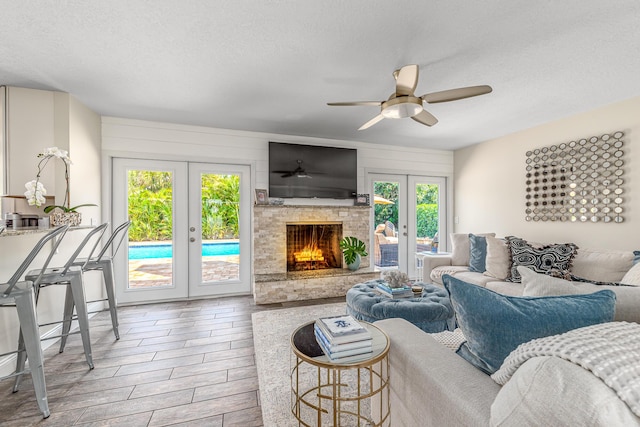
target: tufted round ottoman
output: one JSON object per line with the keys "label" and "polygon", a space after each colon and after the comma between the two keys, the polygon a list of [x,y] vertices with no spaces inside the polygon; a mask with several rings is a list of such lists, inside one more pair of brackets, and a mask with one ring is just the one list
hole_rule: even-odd
{"label": "tufted round ottoman", "polygon": [[397,299],[392,299],[375,292],[377,280],[367,282],[355,285],[346,294],[347,313],[360,320],[371,322],[391,318],[402,318],[412,323],[427,333],[434,333],[449,330],[454,330],[455,326],[454,312],[449,299],[447,291],[443,288],[434,285],[422,284],[423,288],[421,297]]}

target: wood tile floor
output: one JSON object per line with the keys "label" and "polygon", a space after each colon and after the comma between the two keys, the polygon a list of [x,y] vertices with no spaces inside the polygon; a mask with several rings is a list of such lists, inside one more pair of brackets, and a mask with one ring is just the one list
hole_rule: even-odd
{"label": "wood tile floor", "polygon": [[44,421],[37,408],[30,376],[26,376],[19,393],[11,393],[13,382],[10,378],[0,382],[0,426],[80,426],[85,427],[136,426],[262,426],[262,421],[252,335],[251,314],[258,311],[303,305],[344,301],[344,297],[297,303],[256,306],[250,296],[120,307],[119,311],[121,340],[116,341],[113,335],[109,315],[105,311],[91,318],[91,338],[95,369],[89,370],[85,360],[79,335],[71,336],[64,353],[58,353],[56,344],[45,350],[45,371],[51,416]]}

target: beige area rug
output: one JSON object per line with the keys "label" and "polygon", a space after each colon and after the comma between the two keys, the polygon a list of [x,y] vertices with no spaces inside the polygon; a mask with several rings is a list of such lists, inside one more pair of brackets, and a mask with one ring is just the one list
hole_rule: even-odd
{"label": "beige area rug", "polygon": [[258,373],[264,427],[277,427],[298,426],[297,422],[291,413],[291,389],[290,378],[291,360],[290,337],[293,331],[302,324],[320,317],[346,314],[346,303],[307,306],[259,312],[252,315],[255,354]]}

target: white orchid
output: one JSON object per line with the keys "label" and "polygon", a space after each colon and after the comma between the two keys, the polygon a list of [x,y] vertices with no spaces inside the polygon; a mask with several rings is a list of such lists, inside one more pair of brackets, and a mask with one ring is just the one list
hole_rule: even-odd
{"label": "white orchid", "polygon": [[49,148],[45,148],[43,152],[38,155],[38,157],[45,157],[45,158],[50,156],[59,158],[68,164],[72,164],[72,162],[68,155],[68,153],[66,150],[62,150],[57,147],[47,147]]}
{"label": "white orchid", "polygon": [[24,187],[28,190],[24,194],[26,198],[29,205],[40,207],[46,200],[44,196],[47,194],[47,190],[45,188],[42,183],[36,180],[31,181],[26,183]]}
{"label": "white orchid", "polygon": [[24,194],[29,205],[34,205],[39,207],[46,202],[45,196],[47,192],[40,180],[41,172],[47,164],[52,158],[58,158],[62,160],[65,166],[65,170],[66,190],[65,190],[63,203],[60,207],[64,210],[69,208],[68,198],[69,192],[69,165],[72,164],[70,157],[69,159],[68,151],[59,149],[58,147],[48,147],[38,154],[38,158],[41,158],[38,164],[38,169],[36,179],[26,183],[25,187],[27,190]]}

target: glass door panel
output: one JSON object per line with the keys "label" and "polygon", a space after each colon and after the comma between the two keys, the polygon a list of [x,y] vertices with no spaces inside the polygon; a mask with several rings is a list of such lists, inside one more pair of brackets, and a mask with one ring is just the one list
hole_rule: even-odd
{"label": "glass door panel", "polygon": [[189,295],[194,296],[245,293],[250,291],[250,274],[249,209],[246,205],[250,191],[249,166],[189,163],[191,205],[189,219]]}
{"label": "glass door panel", "polygon": [[239,183],[240,179],[239,175],[233,174],[226,175],[207,173],[201,173],[201,213],[202,217],[201,242],[200,248],[201,256],[201,273],[200,282],[218,282],[239,279]]}
{"label": "glass door panel", "polygon": [[374,216],[374,220],[372,224],[374,228],[374,263],[376,268],[383,269],[398,269],[398,224],[400,182],[396,180],[373,180],[374,202],[373,208]]}
{"label": "glass door panel", "polygon": [[188,251],[186,230],[178,225],[186,223],[187,217],[187,166],[182,162],[155,161],[131,159],[113,159],[113,224],[119,224],[129,219],[133,222],[128,233],[128,245],[118,252],[116,262],[117,287],[116,292],[118,300],[124,303],[183,298],[188,296],[187,271]]}
{"label": "glass door panel", "polygon": [[134,169],[127,171],[127,216],[134,219],[129,230],[128,239],[129,261],[127,289],[166,287],[173,285],[173,190],[174,174],[169,171],[154,171]]}
{"label": "glass door panel", "polygon": [[409,202],[409,211],[415,214],[409,218],[408,228],[409,232],[409,253],[415,256],[409,256],[408,265],[409,276],[418,279],[422,278],[422,259],[426,253],[436,253],[440,251],[440,236],[444,236],[444,242],[445,246],[447,234],[445,216],[445,179],[436,177],[408,176],[410,192]]}

